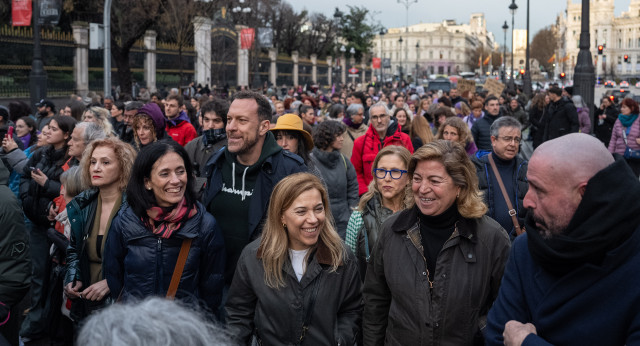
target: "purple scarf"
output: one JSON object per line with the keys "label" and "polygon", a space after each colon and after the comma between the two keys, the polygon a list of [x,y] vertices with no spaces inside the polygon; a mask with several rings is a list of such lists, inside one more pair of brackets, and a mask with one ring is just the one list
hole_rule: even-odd
{"label": "purple scarf", "polygon": [[23,144],[23,149],[27,149],[29,146],[30,141],[31,137],[31,133],[28,133],[28,134],[22,137],[19,137]]}

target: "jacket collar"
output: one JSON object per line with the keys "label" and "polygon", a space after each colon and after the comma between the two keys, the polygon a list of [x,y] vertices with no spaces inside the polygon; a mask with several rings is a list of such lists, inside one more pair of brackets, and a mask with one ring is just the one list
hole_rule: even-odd
{"label": "jacket collar", "polygon": [[[392,224],[392,230],[399,233],[409,230],[417,224],[419,215],[419,209],[415,206],[399,212],[398,216]],[[460,217],[456,223],[456,228],[459,236],[475,243],[477,238],[476,233],[476,228],[474,227],[475,219],[471,219]]]}
{"label": "jacket collar", "polygon": [[[331,255],[326,245],[319,239],[318,240],[315,252],[310,258],[315,257],[318,263],[326,265],[332,265],[331,260]],[[257,250],[256,257],[259,259],[261,259],[263,255],[262,243]],[[342,261],[339,265],[343,265]]]}

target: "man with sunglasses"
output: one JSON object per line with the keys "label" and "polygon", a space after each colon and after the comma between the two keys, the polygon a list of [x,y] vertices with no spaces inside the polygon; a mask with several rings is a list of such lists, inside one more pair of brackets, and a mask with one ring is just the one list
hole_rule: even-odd
{"label": "man with sunglasses", "polygon": [[[523,200],[529,186],[526,178],[528,162],[518,155],[522,138],[521,131],[521,122],[510,116],[503,116],[494,121],[490,128],[492,151],[478,151],[472,159],[476,167],[479,183],[479,188],[483,193],[484,201],[489,208],[487,215],[496,220],[510,235],[512,239],[518,234],[512,215],[516,217],[519,226],[523,223],[525,212],[523,205]],[[504,186],[504,190],[509,199],[508,204],[498,180],[496,169]],[[496,171],[492,167],[490,158],[495,164]]]}
{"label": "man with sunglasses", "polygon": [[351,157],[351,161],[356,171],[359,185],[359,196],[368,191],[368,186],[373,178],[371,172],[373,162],[376,156],[381,149],[387,146],[394,145],[403,146],[413,153],[414,149],[410,137],[406,134],[401,132],[396,119],[391,118],[384,103],[379,102],[371,106],[369,110],[369,126],[367,132],[362,136],[355,139]]}

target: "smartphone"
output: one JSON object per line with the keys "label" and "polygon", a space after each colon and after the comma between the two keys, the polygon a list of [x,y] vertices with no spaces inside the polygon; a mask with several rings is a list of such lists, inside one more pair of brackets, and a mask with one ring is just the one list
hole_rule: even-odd
{"label": "smartphone", "polygon": [[14,128],[13,126],[9,126],[8,129],[7,135],[8,135],[11,140],[13,138]]}
{"label": "smartphone", "polygon": [[32,166],[31,165],[30,169],[32,172],[37,170],[37,168]]}

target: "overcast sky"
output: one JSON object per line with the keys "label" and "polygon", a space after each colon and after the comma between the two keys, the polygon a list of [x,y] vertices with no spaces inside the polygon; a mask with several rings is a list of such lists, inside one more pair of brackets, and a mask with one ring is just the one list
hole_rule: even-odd
{"label": "overcast sky", "polygon": [[[459,23],[469,23],[470,13],[483,12],[487,21],[487,27],[494,35],[498,43],[502,44],[504,37],[501,27],[506,19],[511,28],[511,15],[508,9],[511,0],[418,0],[418,3],[412,3],[409,8],[409,24],[440,22],[445,19],[454,19]],[[341,11],[348,11],[346,4],[368,8],[373,17],[372,21],[381,23],[385,28],[402,27],[406,25],[406,9],[404,5],[393,0],[288,0],[297,11],[305,9],[311,12],[319,12],[329,16],[333,15],[335,7],[339,7]],[[545,27],[554,24],[558,14],[566,10],[566,0],[530,0],[530,39],[532,39],[536,32]],[[515,0],[518,7],[515,17],[515,29],[526,29],[526,0]],[[623,11],[628,10],[630,0],[615,0],[615,13],[617,17]],[[507,44],[509,45],[510,33],[507,37]]]}

